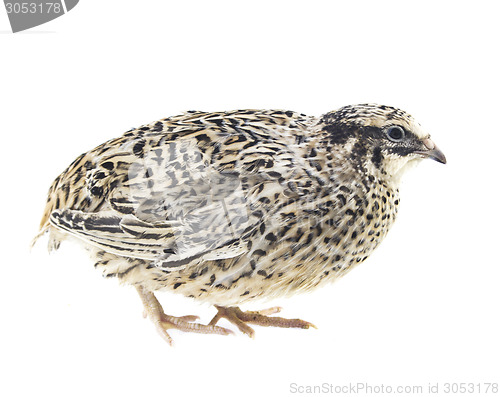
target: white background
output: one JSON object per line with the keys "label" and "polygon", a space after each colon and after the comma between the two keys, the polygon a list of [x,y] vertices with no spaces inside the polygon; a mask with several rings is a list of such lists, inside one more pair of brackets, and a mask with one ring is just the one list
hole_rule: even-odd
{"label": "white background", "polygon": [[[0,9],[0,65],[1,259],[0,394],[5,396],[204,395],[294,395],[294,386],[366,382],[372,385],[439,385],[444,392],[444,382],[500,382],[499,310],[500,292],[498,188],[499,112],[499,27],[497,2],[306,1],[182,1],[83,0],[67,15],[23,33],[12,34],[2,5]],[[292,330],[257,328],[254,341],[241,334],[227,337],[170,332],[177,345],[172,349],[158,336],[149,320],[143,320],[141,302],[133,289],[100,277],[82,249],[67,243],[51,256],[45,250],[45,238],[29,253],[29,242],[36,233],[49,184],[77,155],[133,127],[187,110],[226,110],[238,108],[283,108],[318,115],[350,103],[375,102],[401,107],[415,116],[449,158],[446,166],[426,160],[404,179],[400,217],[386,240],[367,262],[333,285],[283,301],[259,302],[243,308],[254,309],[277,305],[284,306],[283,316],[303,318],[318,325],[318,330]],[[205,323],[216,310],[177,295],[158,294],[167,312],[175,315],[198,314]]]}

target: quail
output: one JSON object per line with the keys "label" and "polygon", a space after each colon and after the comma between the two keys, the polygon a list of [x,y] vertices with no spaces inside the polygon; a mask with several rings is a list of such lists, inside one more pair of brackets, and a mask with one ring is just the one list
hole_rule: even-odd
{"label": "quail", "polygon": [[[407,169],[426,157],[446,164],[446,158],[418,123],[406,112],[393,107],[373,104],[362,104],[344,107],[317,117],[286,110],[242,110],[218,112],[191,111],[134,129],[81,155],[55,180],[50,188],[39,235],[49,232],[49,249],[57,249],[63,239],[74,238],[86,247],[98,269],[107,277],[114,277],[137,288],[146,312],[165,341],[172,343],[168,329],[202,333],[229,334],[230,330],[216,324],[224,317],[250,337],[255,333],[249,324],[294,328],[308,328],[314,325],[306,321],[273,316],[280,308],[243,312],[237,305],[263,298],[285,297],[331,283],[365,260],[386,236],[398,213],[400,179]],[[155,291],[170,291],[215,305],[218,314],[207,325],[199,323],[196,316],[176,317],[166,314],[154,295]]]}

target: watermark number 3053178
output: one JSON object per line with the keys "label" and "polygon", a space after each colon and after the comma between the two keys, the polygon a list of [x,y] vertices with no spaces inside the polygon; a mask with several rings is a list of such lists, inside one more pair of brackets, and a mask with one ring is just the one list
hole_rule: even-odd
{"label": "watermark number 3053178", "polygon": [[28,29],[48,22],[63,15],[76,6],[79,0],[8,0],[4,0],[5,8],[6,9],[11,27],[14,33]]}
{"label": "watermark number 3053178", "polygon": [[6,2],[5,5],[8,14],[14,13],[19,14],[26,14],[30,13],[32,14],[39,13],[37,14],[50,13],[54,13],[58,14],[64,11],[60,2],[41,2],[37,3],[33,2],[25,2],[21,3],[17,2],[16,3]]}

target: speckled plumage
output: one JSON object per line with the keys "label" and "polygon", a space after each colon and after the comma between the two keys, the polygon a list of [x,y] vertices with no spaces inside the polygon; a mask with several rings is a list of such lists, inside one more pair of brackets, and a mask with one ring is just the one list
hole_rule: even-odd
{"label": "speckled plumage", "polygon": [[[161,120],[130,131],[78,157],[52,184],[41,225],[42,233],[50,230],[50,246],[55,249],[64,238],[72,235],[82,241],[92,254],[96,265],[107,277],[114,277],[148,291],[167,290],[221,306],[236,305],[259,298],[286,296],[333,281],[367,258],[385,236],[395,219],[399,202],[398,188],[401,175],[408,166],[427,156],[445,163],[444,156],[408,113],[391,107],[367,104],[345,107],[316,118],[290,111],[272,110],[243,110],[211,113],[194,111]],[[401,128],[403,138],[398,141],[398,132],[393,127]]]}

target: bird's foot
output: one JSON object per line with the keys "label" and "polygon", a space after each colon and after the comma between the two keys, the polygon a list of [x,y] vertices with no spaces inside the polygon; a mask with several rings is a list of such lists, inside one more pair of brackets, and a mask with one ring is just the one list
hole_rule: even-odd
{"label": "bird's foot", "polygon": [[194,322],[200,317],[191,315],[178,317],[165,314],[162,307],[156,298],[153,293],[140,286],[136,286],[137,290],[144,305],[144,317],[148,317],[151,319],[162,338],[172,345],[173,341],[167,331],[169,329],[175,329],[186,332],[227,335],[233,332],[225,328],[214,325],[205,325]]}
{"label": "bird's foot", "polygon": [[218,312],[210,322],[208,326],[214,326],[223,317],[238,327],[241,332],[253,338],[255,332],[247,323],[263,326],[289,328],[298,328],[307,329],[311,327],[316,328],[312,323],[299,319],[288,319],[280,317],[269,317],[269,315],[278,313],[283,309],[280,307],[274,307],[258,311],[247,311],[243,312],[239,307],[224,307],[216,305]]}

